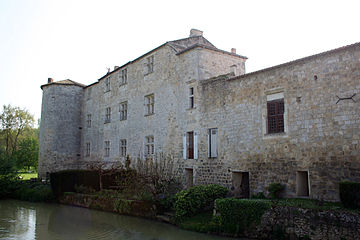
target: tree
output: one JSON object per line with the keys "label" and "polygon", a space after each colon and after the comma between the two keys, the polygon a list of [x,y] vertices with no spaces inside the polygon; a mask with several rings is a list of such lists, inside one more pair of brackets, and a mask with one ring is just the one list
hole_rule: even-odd
{"label": "tree", "polygon": [[30,171],[30,167],[35,167],[33,168],[37,169],[38,156],[38,152],[39,148],[38,140],[32,137],[27,137],[24,139],[20,140],[19,145],[18,143],[18,148],[14,153],[14,158],[16,161],[16,165],[19,169],[26,168]]}
{"label": "tree", "polygon": [[97,171],[99,175],[99,185],[100,191],[103,190],[103,177],[106,175],[111,175],[122,170],[120,169],[123,169],[123,164],[122,166],[121,162],[111,162],[95,161],[91,161],[86,164],[88,169]]}
{"label": "tree", "polygon": [[0,116],[0,135],[2,142],[1,147],[9,157],[11,155],[16,151],[19,139],[26,129],[32,128],[34,123],[34,119],[32,115],[25,109],[21,109],[18,107],[13,107],[10,105],[4,105],[3,110]]}

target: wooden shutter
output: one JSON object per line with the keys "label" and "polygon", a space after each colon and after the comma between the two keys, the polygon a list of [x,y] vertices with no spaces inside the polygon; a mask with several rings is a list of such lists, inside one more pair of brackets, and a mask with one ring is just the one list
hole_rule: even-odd
{"label": "wooden shutter", "polygon": [[186,137],[186,133],[184,133],[183,136],[183,159],[187,159],[187,150]]}
{"label": "wooden shutter", "polygon": [[198,159],[198,134],[195,130],[194,133],[194,159]]}
{"label": "wooden shutter", "polygon": [[276,100],[270,101],[267,103],[268,125],[268,133],[275,133],[284,132],[284,99],[280,99]]}
{"label": "wooden shutter", "polygon": [[211,158],[211,129],[209,129],[208,132],[208,158]]}
{"label": "wooden shutter", "polygon": [[210,151],[211,149],[210,155],[211,153],[211,157],[217,157],[217,129],[210,129],[210,139],[211,147]]}

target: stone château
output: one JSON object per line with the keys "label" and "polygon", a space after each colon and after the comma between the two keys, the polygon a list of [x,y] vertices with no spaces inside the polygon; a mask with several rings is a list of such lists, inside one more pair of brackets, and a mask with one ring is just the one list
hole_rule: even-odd
{"label": "stone ch\u00e2teau", "polygon": [[360,182],[360,42],[251,73],[245,74],[245,62],[247,58],[236,53],[235,48],[228,52],[217,48],[203,37],[202,31],[192,29],[188,38],[167,42],[120,67],[116,67],[96,82],[87,86],[71,80],[53,81],[50,77],[47,84],[41,86],[43,93],[40,135],[39,166],[39,177],[46,177],[47,173],[70,169],[78,169],[84,167],[80,163],[92,161],[102,161],[106,162],[123,161],[128,154],[132,158],[151,156],[158,153],[172,154],[179,161],[177,167],[183,175],[186,185],[216,183],[229,187],[234,195],[244,197],[265,191],[270,183],[279,182],[285,185],[285,196],[290,197],[305,197],[327,200],[339,200],[338,182],[347,180]]}

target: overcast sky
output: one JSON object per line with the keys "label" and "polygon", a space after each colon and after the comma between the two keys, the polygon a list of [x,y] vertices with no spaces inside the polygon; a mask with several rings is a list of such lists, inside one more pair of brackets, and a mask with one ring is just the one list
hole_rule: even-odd
{"label": "overcast sky", "polygon": [[191,27],[202,30],[205,37],[217,47],[228,51],[232,48],[236,48],[238,54],[247,56],[246,71],[251,72],[360,41],[360,1],[303,1],[243,1],[239,0],[205,1],[189,0],[175,1],[152,1],[78,0],[0,0],[0,105],[9,104],[28,109],[36,118],[40,118],[42,92],[39,86],[46,83],[49,76],[57,80],[69,79],[86,84],[93,83],[107,72],[107,67],[124,64],[151,50],[167,41],[188,37]]}

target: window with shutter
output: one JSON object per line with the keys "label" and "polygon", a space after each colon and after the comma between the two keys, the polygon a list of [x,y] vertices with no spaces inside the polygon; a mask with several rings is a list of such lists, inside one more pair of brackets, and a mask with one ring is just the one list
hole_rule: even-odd
{"label": "window with shutter", "polygon": [[194,135],[194,159],[198,159],[198,134],[195,130]]}
{"label": "window with shutter", "polygon": [[217,132],[218,132],[217,128],[213,128],[208,130],[208,157],[211,158],[216,158],[217,156]]}
{"label": "window with shutter", "polygon": [[284,132],[284,99],[276,99],[278,100],[268,101],[267,104],[267,129],[269,134],[274,133],[279,133]]}
{"label": "window with shutter", "polygon": [[187,153],[188,159],[194,159],[194,132],[188,132],[187,135]]}
{"label": "window with shutter", "polygon": [[197,137],[197,132],[192,131],[190,132],[184,133],[183,138],[183,158],[186,159],[197,159],[198,157]]}

